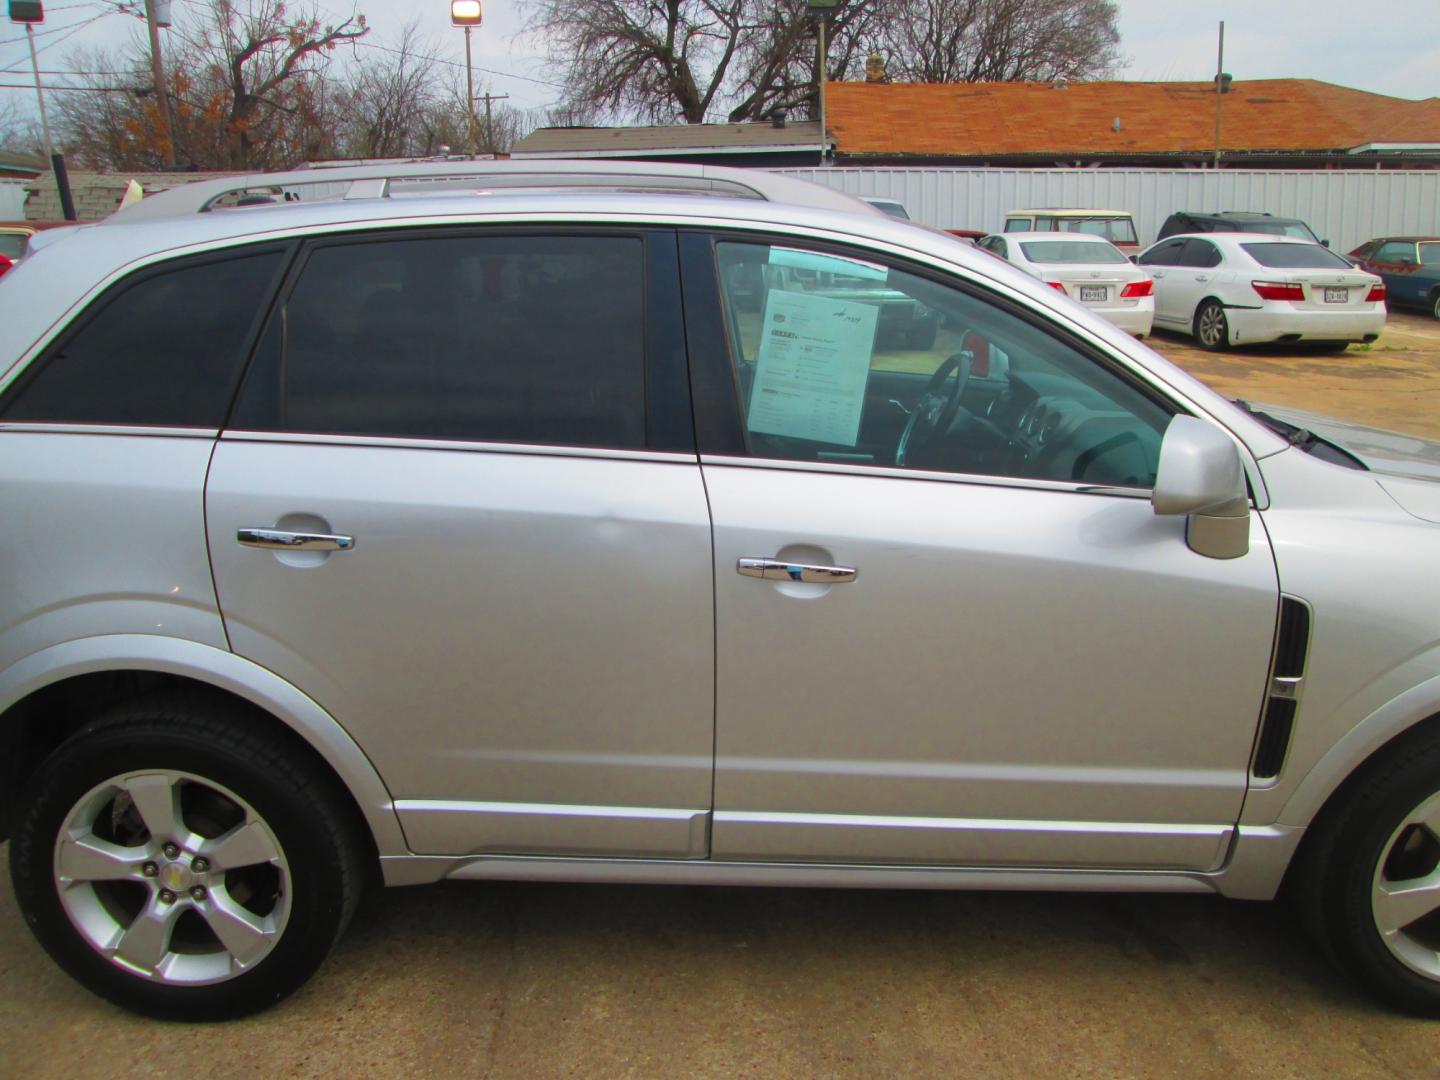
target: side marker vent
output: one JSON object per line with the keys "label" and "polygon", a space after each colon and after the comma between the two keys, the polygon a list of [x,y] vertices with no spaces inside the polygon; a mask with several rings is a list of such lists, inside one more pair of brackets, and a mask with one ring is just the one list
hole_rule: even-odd
{"label": "side marker vent", "polygon": [[1252,771],[1256,779],[1270,779],[1280,775],[1290,744],[1303,685],[1310,633],[1310,610],[1303,602],[1287,597],[1283,597],[1279,632],[1268,694]]}

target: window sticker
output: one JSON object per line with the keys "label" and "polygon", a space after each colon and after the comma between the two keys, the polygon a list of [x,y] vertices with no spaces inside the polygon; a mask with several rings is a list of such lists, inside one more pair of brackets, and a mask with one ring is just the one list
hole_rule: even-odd
{"label": "window sticker", "polygon": [[854,259],[806,251],[777,247],[771,247],[767,260],[770,266],[785,267],[827,273],[841,276],[886,282],[890,273],[886,267]]}
{"label": "window sticker", "polygon": [[879,311],[877,305],[773,289],[768,292],[747,421],[750,431],[845,446],[857,443]]}

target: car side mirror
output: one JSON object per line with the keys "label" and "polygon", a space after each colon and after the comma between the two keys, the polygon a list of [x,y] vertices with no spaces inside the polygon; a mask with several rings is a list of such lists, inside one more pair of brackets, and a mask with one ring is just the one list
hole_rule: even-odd
{"label": "car side mirror", "polygon": [[1240,454],[1230,437],[1210,422],[1187,416],[1175,416],[1162,439],[1155,486],[1152,495],[1152,506],[1156,515],[1187,515],[1186,540],[1189,547],[1200,555],[1220,559],[1237,558],[1247,554],[1250,528],[1248,493]]}
{"label": "car side mirror", "polygon": [[1324,239],[1320,241],[1322,246],[1329,248],[1330,246],[1330,239]]}
{"label": "car side mirror", "polygon": [[1138,254],[1133,254],[1128,256],[1129,261],[1134,264],[1138,264]]}

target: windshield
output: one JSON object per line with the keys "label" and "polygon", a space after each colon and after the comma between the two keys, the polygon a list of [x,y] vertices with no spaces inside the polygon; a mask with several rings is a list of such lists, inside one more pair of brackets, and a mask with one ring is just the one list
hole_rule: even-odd
{"label": "windshield", "polygon": [[1101,237],[1113,243],[1125,243],[1134,244],[1138,242],[1133,224],[1129,218],[1099,217],[1095,218],[1057,218],[1057,230],[1067,232],[1078,232]]}
{"label": "windshield", "polygon": [[1262,266],[1273,268],[1319,269],[1352,269],[1352,264],[1340,256],[1319,245],[1259,242],[1255,243],[1242,243],[1241,247]]}
{"label": "windshield", "polygon": [[1126,264],[1129,260],[1112,245],[1085,241],[1047,240],[1023,242],[1019,245],[1028,261],[1040,264]]}
{"label": "windshield", "polygon": [[1252,222],[1234,223],[1233,228],[1243,232],[1260,233],[1288,237],[1305,240],[1318,244],[1320,239],[1301,221],[1267,220]]}

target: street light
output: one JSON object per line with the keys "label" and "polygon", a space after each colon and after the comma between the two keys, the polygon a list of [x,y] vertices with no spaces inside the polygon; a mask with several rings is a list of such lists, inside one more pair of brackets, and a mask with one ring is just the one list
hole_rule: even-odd
{"label": "street light", "polygon": [[451,25],[463,28],[465,35],[467,84],[467,109],[469,133],[469,149],[472,157],[478,153],[477,119],[474,108],[473,73],[471,54],[471,29],[482,24],[483,17],[481,0],[451,0]]}
{"label": "street light", "polygon": [[51,139],[46,113],[37,55],[34,43],[34,24],[44,22],[43,4],[38,0],[8,0],[8,15],[12,23],[24,25],[32,62],[45,151],[51,162],[64,218],[69,221],[77,220],[72,198],[63,154],[56,152]]}

